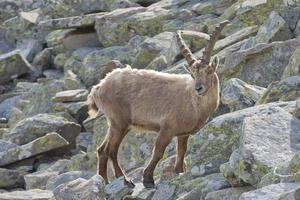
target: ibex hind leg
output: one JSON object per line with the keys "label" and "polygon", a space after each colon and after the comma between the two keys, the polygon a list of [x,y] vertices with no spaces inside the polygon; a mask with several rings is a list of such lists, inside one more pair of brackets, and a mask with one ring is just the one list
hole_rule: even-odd
{"label": "ibex hind leg", "polygon": [[98,173],[104,180],[106,184],[109,184],[107,173],[107,169],[108,155],[108,140],[107,135],[106,137],[100,146],[97,150],[97,157],[98,161],[97,166],[98,164],[98,170],[97,168]]}
{"label": "ibex hind leg", "polygon": [[178,136],[177,139],[177,144],[176,148],[177,152],[175,165],[174,168],[175,172],[179,174],[185,171],[185,165],[184,158],[186,153],[188,140],[189,136],[190,135],[185,135],[183,136]]}
{"label": "ibex hind leg", "polygon": [[128,132],[128,127],[126,127],[122,128],[122,129],[111,126],[110,129],[110,133],[109,133],[111,136],[109,142],[109,156],[112,162],[114,169],[116,179],[117,178],[123,176],[124,176],[124,180],[126,185],[130,187],[134,187],[135,186],[133,182],[125,175],[119,164],[118,159],[118,150],[121,143],[124,138]]}

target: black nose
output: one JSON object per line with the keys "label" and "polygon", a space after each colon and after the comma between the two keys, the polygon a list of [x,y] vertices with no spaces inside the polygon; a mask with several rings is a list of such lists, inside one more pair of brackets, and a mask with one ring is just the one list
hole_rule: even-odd
{"label": "black nose", "polygon": [[201,91],[203,88],[203,86],[201,85],[197,86],[196,89],[197,91]]}

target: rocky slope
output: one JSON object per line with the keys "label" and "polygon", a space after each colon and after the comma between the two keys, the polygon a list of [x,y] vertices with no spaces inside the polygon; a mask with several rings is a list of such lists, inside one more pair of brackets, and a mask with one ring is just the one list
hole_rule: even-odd
{"label": "rocky slope", "polygon": [[[295,0],[107,0],[2,0],[0,6],[0,199],[47,200],[111,199],[162,200],[178,199],[183,200],[247,200],[251,199],[286,200],[300,199],[300,27],[300,3]],[[174,73],[185,73],[183,66],[184,62],[177,46],[175,36],[176,30],[184,30],[184,38],[195,55],[200,56],[206,40],[199,37],[199,32],[210,33],[218,23],[226,19],[231,21],[231,26],[225,28],[213,52],[221,59],[218,71],[221,82],[221,105],[207,125],[190,138],[187,156],[187,172],[179,175],[173,174],[175,140],[168,146],[164,158],[157,167],[155,176],[157,187],[153,189],[145,189],[140,182],[143,167],[151,155],[153,142],[156,135],[130,132],[120,148],[119,159],[125,171],[136,184],[134,189],[126,187],[120,178],[105,186],[101,177],[96,174],[96,149],[105,136],[107,125],[103,116],[87,120],[87,106],[85,101],[90,88],[99,81],[109,67],[128,64],[136,68],[143,68]]]}

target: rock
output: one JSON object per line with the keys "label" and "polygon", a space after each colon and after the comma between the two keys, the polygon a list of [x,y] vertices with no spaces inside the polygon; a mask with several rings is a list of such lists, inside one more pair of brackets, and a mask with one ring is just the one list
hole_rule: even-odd
{"label": "rock", "polygon": [[294,52],[292,56],[290,57],[289,62],[285,69],[283,73],[282,78],[283,79],[287,78],[291,76],[300,76],[300,64],[299,66],[300,58],[300,47],[298,47]]}
{"label": "rock", "polygon": [[52,190],[52,191],[58,187],[59,185],[67,183],[74,180],[79,179],[77,178],[87,179],[91,178],[94,174],[90,172],[84,171],[71,171],[59,175],[55,177],[51,177],[47,182],[46,187],[47,190]]}
{"label": "rock", "polygon": [[64,147],[65,147],[70,144],[62,137],[59,134],[55,133],[49,133],[44,136],[37,139],[27,144],[25,144],[21,146],[14,147],[2,152],[0,152],[0,166],[3,166],[35,156],[44,153]]}
{"label": "rock", "polygon": [[15,50],[8,53],[0,55],[0,83],[4,83],[11,80],[16,78],[20,76],[21,75],[28,73],[32,68],[31,66],[22,55],[20,51],[21,50]]}
{"label": "rock", "polygon": [[0,168],[0,177],[1,175],[0,184],[0,188],[3,189],[9,189],[21,187],[24,187],[24,183],[25,184],[23,176],[27,173],[22,171],[12,170],[8,169]]}
{"label": "rock", "polygon": [[40,52],[34,57],[33,62],[32,64],[37,71],[37,75],[40,76],[44,70],[45,70],[51,67],[52,63],[52,48],[47,48]]}
{"label": "rock", "polygon": [[54,171],[55,172],[39,171],[41,172],[37,172],[25,175],[24,177],[26,185],[26,190],[37,189],[45,190],[46,188],[47,181],[51,178],[57,177],[59,173],[60,172]]}
{"label": "rock", "polygon": [[77,120],[77,122],[81,124],[88,116],[88,106],[86,101],[82,102],[78,102],[60,103],[56,103],[54,106],[54,110],[58,112],[66,112],[68,113]]}
{"label": "rock", "polygon": [[78,75],[77,75],[70,70],[67,70],[65,73],[64,79],[64,83],[66,87],[67,88],[71,90],[80,89],[84,88],[85,90],[85,87],[79,78]]}
{"label": "rock", "polygon": [[25,144],[39,137],[41,137],[50,132],[56,132],[65,138],[69,142],[72,147],[76,146],[75,140],[81,129],[80,125],[73,123],[62,117],[57,116],[50,114],[39,114],[32,117],[23,120],[16,124],[14,128],[9,132],[8,139],[12,142],[19,145]]}
{"label": "rock", "polygon": [[69,90],[56,93],[56,94],[53,99],[56,102],[70,102],[85,101],[87,97],[88,93],[88,90],[82,89],[79,89],[75,90]]}
{"label": "rock", "polygon": [[8,142],[4,140],[0,139],[0,152],[4,152],[12,148],[14,148],[18,146],[18,145]]}
{"label": "rock", "polygon": [[194,200],[198,199],[202,200],[205,199],[207,194],[214,191],[220,190],[226,188],[228,188],[230,185],[223,176],[222,174],[218,173],[213,173],[215,174],[211,174],[204,177],[200,177],[191,179],[184,176],[179,177],[172,180],[171,183],[175,184],[177,188],[176,187],[176,192],[177,194],[175,199],[184,200]]}
{"label": "rock", "polygon": [[239,78],[244,81],[250,84],[254,84],[262,87],[266,87],[270,82],[280,80],[285,67],[288,63],[288,59],[299,45],[300,45],[300,41],[295,39],[282,42],[274,42],[270,44],[259,44],[252,48],[246,50],[240,51],[235,52],[227,56],[225,59],[224,65],[220,67],[218,71],[221,75],[221,80],[223,81],[233,77]]}
{"label": "rock", "polygon": [[88,28],[87,30],[81,31],[82,30],[77,30],[69,34],[64,38],[62,40],[62,44],[65,50],[75,50],[79,48],[86,47],[98,47],[102,46],[100,42],[98,40],[97,34],[92,29],[89,33]]}
{"label": "rock", "polygon": [[152,200],[168,200],[172,199],[173,194],[174,195],[176,187],[175,185],[170,185],[167,183],[161,183],[157,185],[157,188],[152,198]]}
{"label": "rock", "polygon": [[52,200],[53,198],[54,197],[52,192],[51,191],[36,189],[32,190],[22,191],[17,191],[4,193],[0,193],[0,199],[3,200],[40,200]]}
{"label": "rock", "polygon": [[232,78],[225,82],[222,87],[221,94],[221,102],[229,107],[231,111],[234,111],[253,106],[258,100],[266,89],[261,87],[253,85],[250,85],[240,79]]}
{"label": "rock", "polygon": [[63,71],[63,68],[67,60],[71,55],[68,55],[71,53],[61,53],[57,55],[56,55],[53,62],[55,68],[60,70]]}
{"label": "rock", "polygon": [[56,200],[80,200],[84,199],[89,200],[100,200],[105,199],[104,186],[104,180],[98,175],[94,175],[91,179],[87,180],[80,178],[77,179],[73,181],[59,185],[53,192]]}
{"label": "rock", "polygon": [[240,137],[243,129],[243,121],[245,117],[258,116],[269,113],[275,113],[282,112],[282,108],[290,112],[294,111],[295,102],[285,102],[283,103],[271,103],[263,105],[248,108],[230,113],[219,116],[213,119],[204,126],[200,131],[190,138],[189,143],[189,153],[187,157],[187,162],[190,163],[190,166],[197,167],[202,171],[201,175],[219,171],[219,166],[224,163],[228,161],[233,151],[238,148],[239,142]]}
{"label": "rock", "polygon": [[246,183],[256,186],[260,182],[261,178],[271,171],[274,167],[282,165],[292,158],[296,152],[300,150],[300,149],[297,145],[300,139],[300,120],[294,117],[290,114],[282,110],[281,111],[273,113],[272,112],[260,114],[245,118],[243,124],[243,128],[241,133],[239,149],[233,153],[228,164],[222,165],[221,170],[226,178],[233,183],[231,185],[236,185],[235,183],[241,180]]}
{"label": "rock", "polygon": [[257,104],[262,104],[277,101],[289,101],[296,100],[300,95],[300,76],[291,76],[293,77],[288,77],[288,78],[281,81],[271,83],[261,96],[259,100],[258,99]]}
{"label": "rock", "polygon": [[40,164],[38,167],[38,171],[56,172],[59,172],[59,174],[67,172],[69,170],[69,166],[71,162],[70,160],[64,159],[60,159],[56,161],[55,162],[50,164],[51,165],[47,164]]}
{"label": "rock", "polygon": [[27,39],[20,41],[17,45],[17,49],[20,49],[21,53],[26,60],[30,62],[34,61],[33,60],[33,59],[37,53],[43,50],[43,47],[41,42],[35,39]]}
{"label": "rock", "polygon": [[239,197],[244,193],[249,191],[254,190],[254,188],[250,186],[246,187],[229,188],[220,190],[208,193],[205,199],[206,200],[239,200]]}
{"label": "rock", "polygon": [[294,116],[300,119],[300,99],[299,97],[296,101],[296,108],[294,112]]}
{"label": "rock", "polygon": [[52,30],[59,29],[63,29],[80,28],[85,27],[94,26],[95,22],[95,18],[98,16],[101,16],[106,13],[94,13],[96,14],[91,14],[79,16],[74,16],[70,17],[62,18],[51,19],[39,22],[39,27],[43,28],[44,29],[48,29]]}
{"label": "rock", "polygon": [[15,45],[12,43],[4,40],[0,40],[0,54],[4,54],[14,50],[15,49]]}
{"label": "rock", "polygon": [[15,96],[8,98],[1,102],[0,105],[0,118],[4,118],[9,119],[11,114],[11,110],[13,106],[14,108],[18,103],[20,99],[20,96]]}
{"label": "rock", "polygon": [[261,200],[265,199],[272,200],[297,199],[299,198],[299,187],[300,187],[299,183],[278,183],[280,184],[275,184],[264,187],[263,188],[244,193],[240,196],[239,200],[257,199],[261,199]]}
{"label": "rock", "polygon": [[157,189],[145,188],[142,183],[137,183],[134,188],[134,189],[133,193],[123,198],[126,200],[130,200],[134,199],[139,200],[151,200],[156,190]]}
{"label": "rock", "polygon": [[152,8],[136,7],[132,8],[119,9],[96,18],[95,28],[97,32],[99,40],[104,46],[125,45],[130,39],[136,35],[142,35],[153,36],[161,32],[163,27],[164,21],[171,17],[171,13],[167,10],[160,7]]}
{"label": "rock", "polygon": [[133,68],[146,68],[148,64],[149,65],[152,60],[160,55],[164,56],[167,65],[172,63],[175,59],[175,56],[179,53],[175,42],[175,37],[173,33],[169,32],[164,32],[157,35],[152,38],[147,39],[140,45],[139,50],[132,64]]}
{"label": "rock", "polygon": [[77,148],[83,150],[83,151],[87,151],[88,148],[92,145],[92,141],[93,135],[91,133],[87,132],[81,132],[76,139]]}
{"label": "rock", "polygon": [[284,6],[280,11],[280,14],[284,20],[288,23],[290,29],[293,31],[295,30],[297,23],[300,17],[300,11],[299,7]]}
{"label": "rock", "polygon": [[108,200],[120,200],[125,196],[130,193],[132,193],[133,190],[123,183],[125,182],[124,177],[120,177],[120,178],[113,180],[110,184],[105,186],[105,192],[108,197]]}

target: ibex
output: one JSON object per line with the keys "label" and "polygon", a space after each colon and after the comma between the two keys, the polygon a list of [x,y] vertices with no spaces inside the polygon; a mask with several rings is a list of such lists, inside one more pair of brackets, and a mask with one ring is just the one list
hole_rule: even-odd
{"label": "ibex", "polygon": [[115,69],[111,72],[107,74],[105,78],[101,80],[99,84],[93,87],[88,97],[88,102],[90,106],[89,112],[91,117],[95,117],[98,113],[103,113],[107,119],[108,123],[108,128],[106,136],[98,150],[98,172],[104,179],[107,185],[109,183],[107,175],[107,163],[109,158],[111,159],[116,177],[124,176],[126,184],[134,188],[134,184],[124,174],[118,162],[117,157],[119,146],[128,131],[131,127],[151,131],[157,132],[158,134],[153,151],[152,158],[143,172],[143,183],[145,187],[154,187],[153,173],[157,164],[163,156],[165,149],[175,135],[177,137],[175,169],[176,173],[184,172],[184,157],[186,152],[189,135],[202,128],[217,108],[219,103],[219,80],[216,73],[217,59],[211,59],[214,46],[222,30],[229,22],[227,21],[220,23],[211,35],[207,45],[201,57],[196,59],[183,40],[180,31],[177,32],[177,40],[182,54],[189,65],[185,67],[189,74],[181,75],[171,74],[141,69],[132,69],[128,67],[120,69]]}

